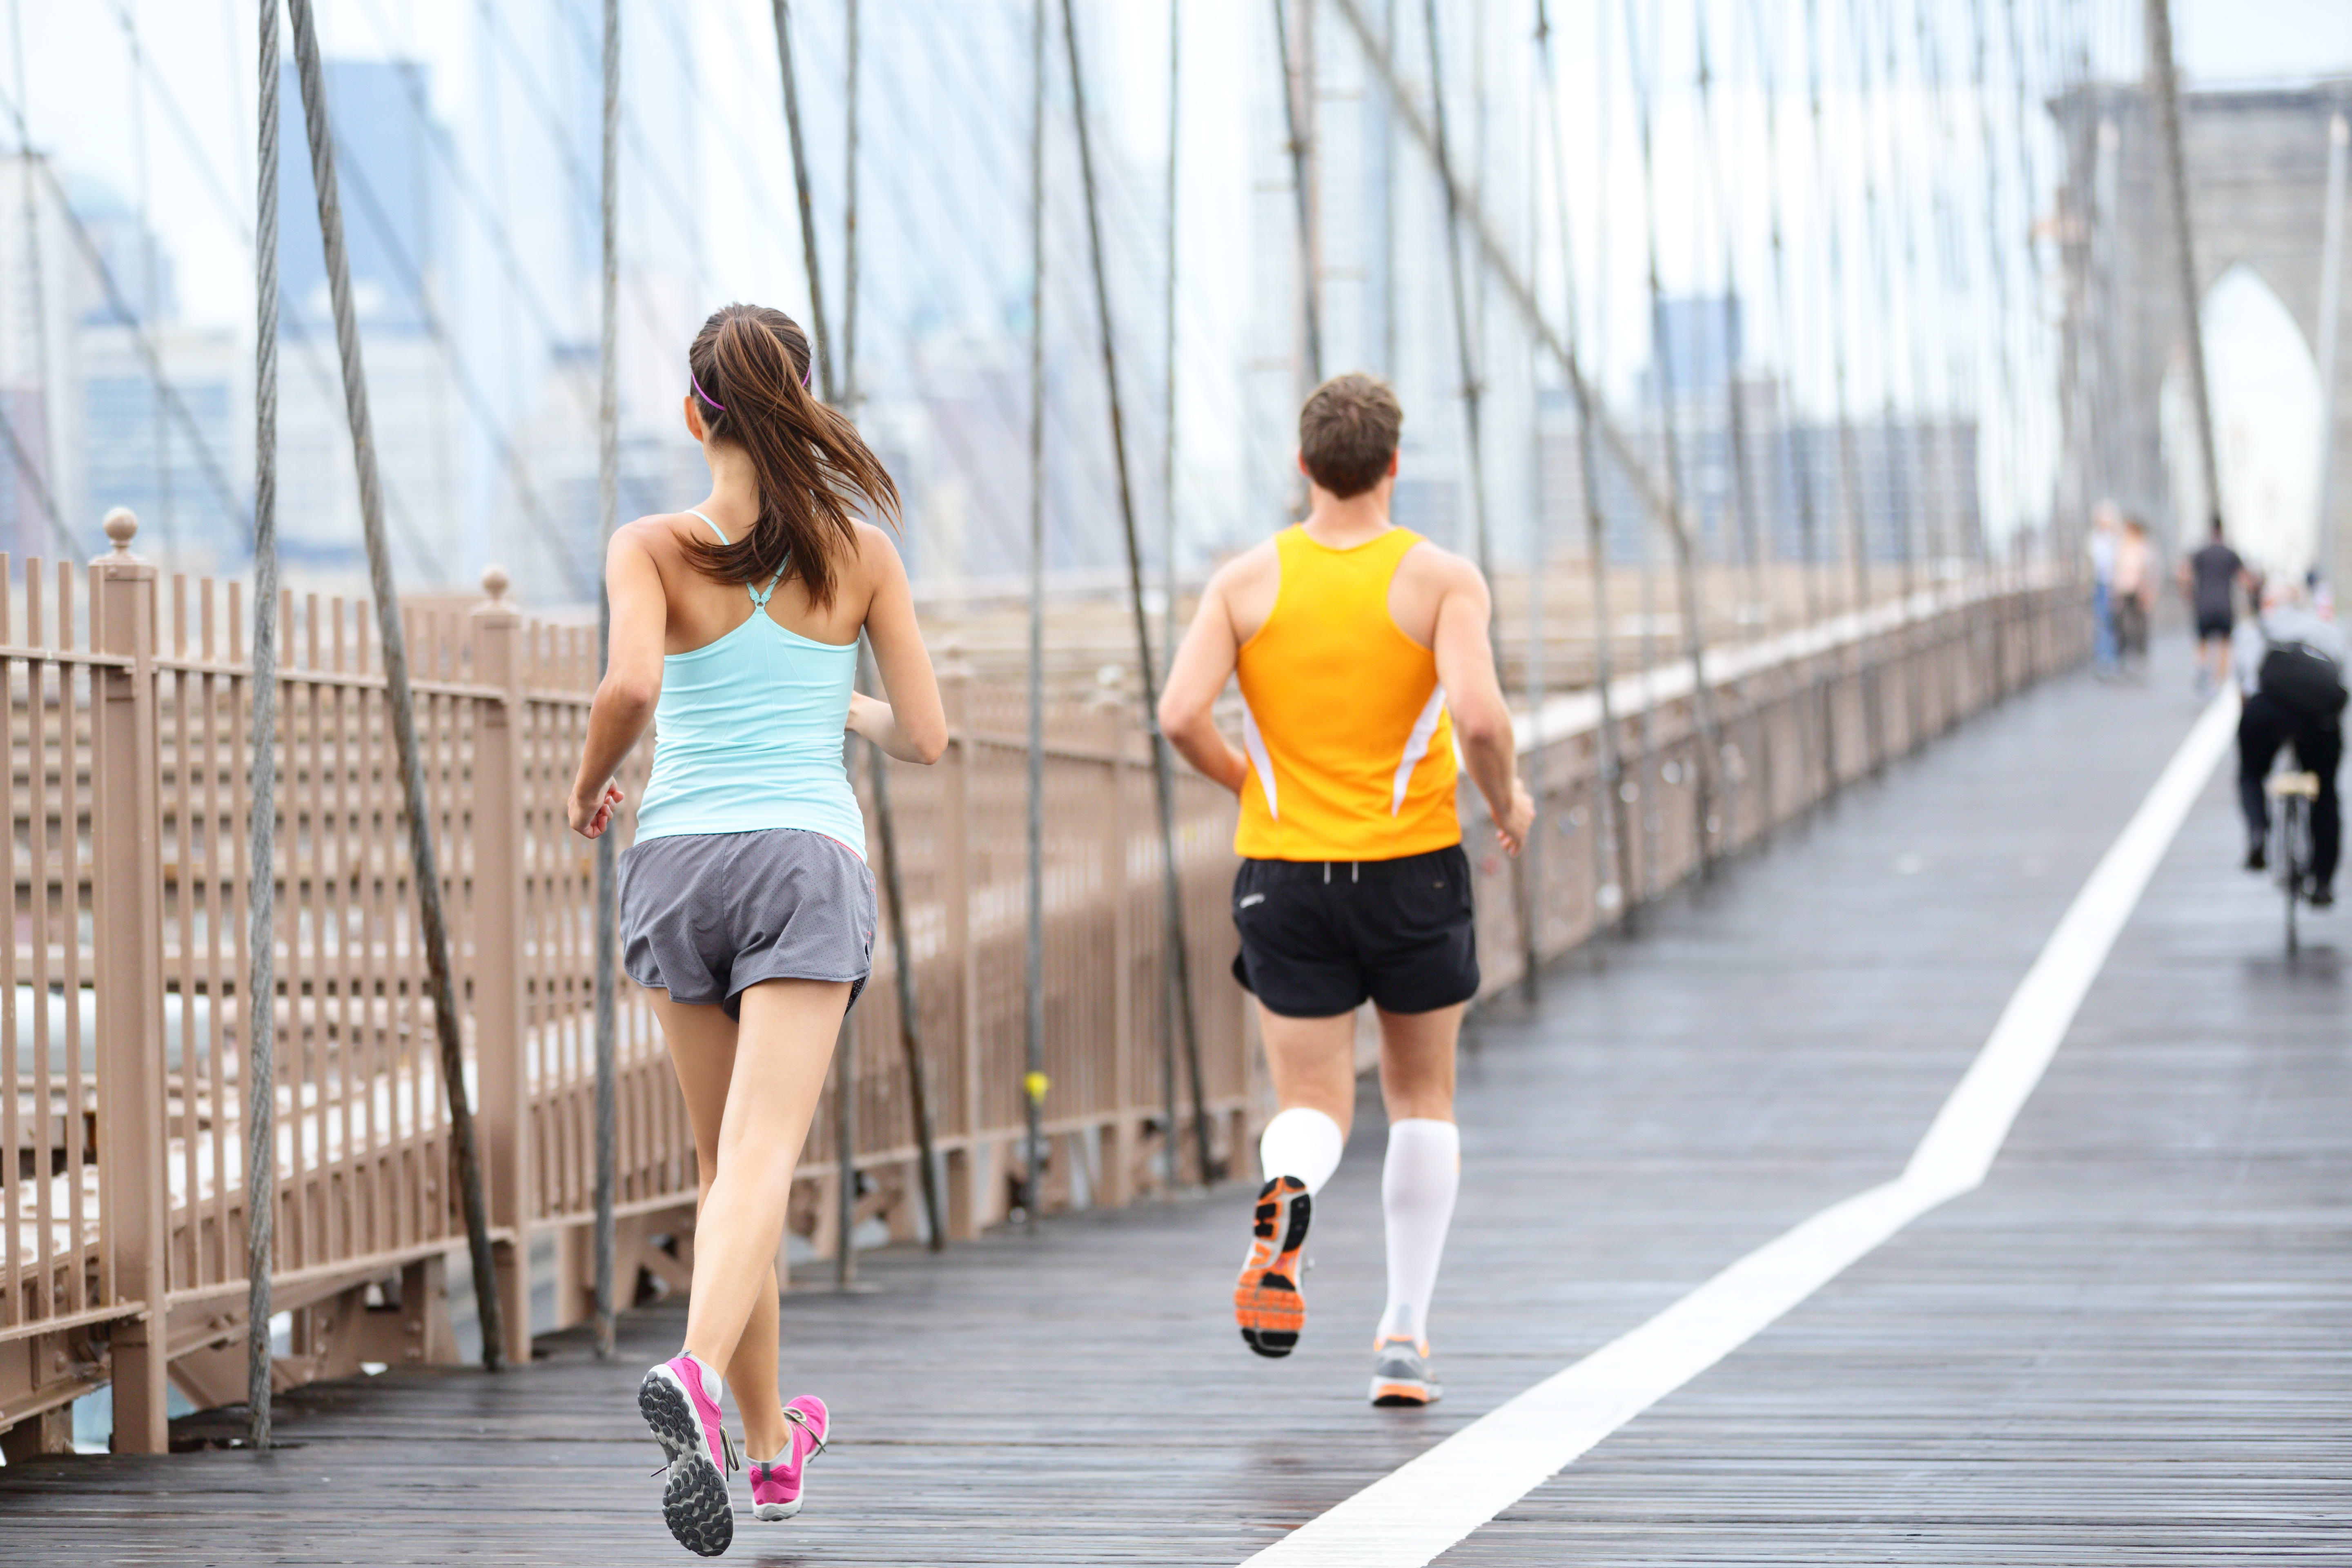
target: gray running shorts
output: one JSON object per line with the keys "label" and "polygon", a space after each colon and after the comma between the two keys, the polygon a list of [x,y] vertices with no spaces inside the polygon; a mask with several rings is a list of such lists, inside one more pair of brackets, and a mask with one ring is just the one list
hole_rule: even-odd
{"label": "gray running shorts", "polygon": [[730,1017],[740,1017],[740,993],[761,981],[791,978],[852,983],[853,1005],[869,973],[877,916],[876,887],[866,863],[850,847],[824,834],[794,828],[663,837],[636,844],[618,859],[618,904],[625,973],[640,987],[666,990],[680,1005],[721,1005]]}

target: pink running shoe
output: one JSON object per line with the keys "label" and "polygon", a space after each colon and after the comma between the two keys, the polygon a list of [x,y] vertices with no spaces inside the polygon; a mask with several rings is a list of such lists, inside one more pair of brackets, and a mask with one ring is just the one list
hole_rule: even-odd
{"label": "pink running shoe", "polygon": [[824,1402],[814,1395],[802,1395],[788,1403],[783,1412],[790,1425],[787,1451],[772,1462],[750,1461],[749,1468],[756,1520],[777,1522],[793,1516],[802,1510],[804,1467],[810,1459],[826,1449],[830,1416]]}
{"label": "pink running shoe", "polygon": [[683,1353],[646,1373],[638,1390],[639,1409],[666,1454],[667,1479],[663,1499],[664,1519],[674,1537],[689,1550],[703,1556],[721,1555],[731,1543],[733,1521],[726,1475],[741,1467],[726,1431],[722,1413],[723,1380]]}

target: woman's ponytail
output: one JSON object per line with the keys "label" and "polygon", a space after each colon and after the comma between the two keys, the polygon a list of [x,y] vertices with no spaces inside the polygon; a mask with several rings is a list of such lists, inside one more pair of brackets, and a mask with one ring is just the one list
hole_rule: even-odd
{"label": "woman's ponytail", "polygon": [[895,484],[850,422],[814,396],[807,385],[812,357],[808,338],[798,324],[773,308],[730,303],[710,315],[689,347],[689,372],[706,431],[711,439],[734,443],[751,457],[759,494],[759,516],[749,534],[726,543],[696,536],[685,546],[694,565],[724,583],[764,584],[779,574],[798,578],[814,605],[830,605],[835,589],[837,552],[854,550],[857,501],[872,515],[896,521],[901,509]]}

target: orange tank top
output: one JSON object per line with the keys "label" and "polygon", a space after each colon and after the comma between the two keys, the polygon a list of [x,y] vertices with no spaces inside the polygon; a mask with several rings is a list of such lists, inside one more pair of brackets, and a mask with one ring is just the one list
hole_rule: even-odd
{"label": "orange tank top", "polygon": [[1455,808],[1456,760],[1433,653],[1408,637],[1390,616],[1387,591],[1400,561],[1422,537],[1400,527],[1346,551],[1321,545],[1296,524],[1276,536],[1280,574],[1276,601],[1264,624],[1238,651],[1237,665],[1250,775],[1242,792],[1235,849],[1244,858],[1299,861],[1391,859],[1454,846],[1461,837]]}

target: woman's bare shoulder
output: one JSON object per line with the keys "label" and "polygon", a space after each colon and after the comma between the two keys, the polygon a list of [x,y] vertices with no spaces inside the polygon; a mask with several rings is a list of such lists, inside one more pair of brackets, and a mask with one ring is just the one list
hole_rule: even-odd
{"label": "woman's bare shoulder", "polygon": [[904,563],[896,542],[887,530],[861,520],[852,523],[852,542],[855,570],[869,587],[877,588],[906,575]]}

